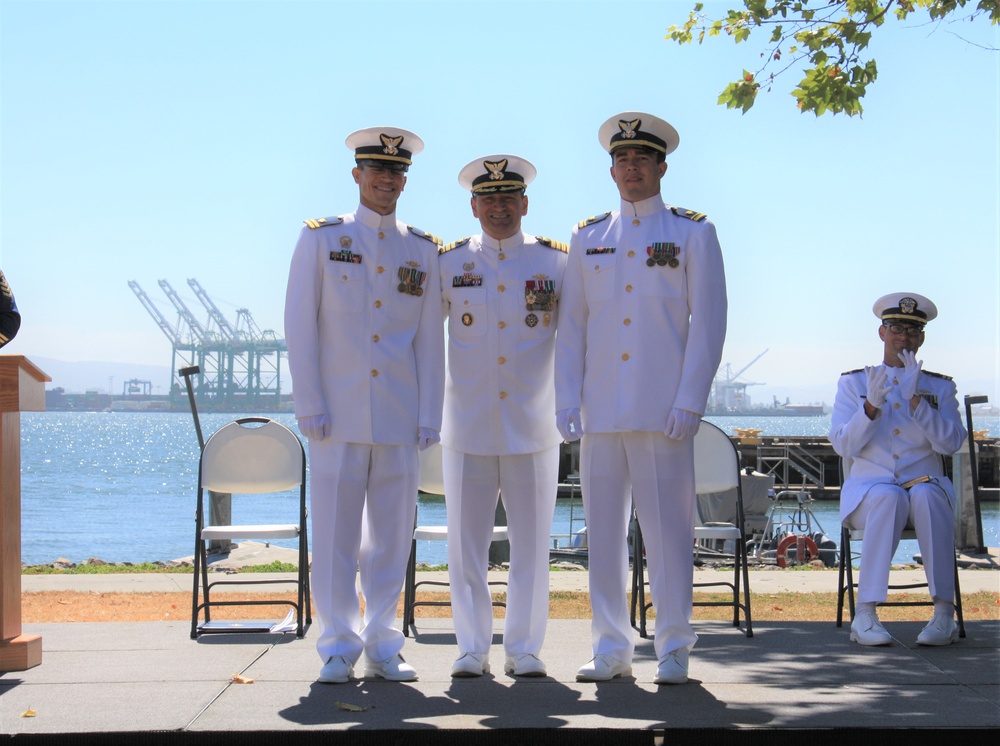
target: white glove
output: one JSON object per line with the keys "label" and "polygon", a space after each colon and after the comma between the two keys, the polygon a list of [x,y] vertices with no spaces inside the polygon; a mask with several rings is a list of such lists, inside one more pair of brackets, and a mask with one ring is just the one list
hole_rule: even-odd
{"label": "white glove", "polygon": [[568,442],[577,440],[581,437],[583,433],[580,411],[578,408],[563,409],[556,413],[557,423],[557,427],[564,440]]}
{"label": "white glove", "polygon": [[885,403],[887,395],[892,389],[892,384],[888,382],[888,369],[882,366],[865,366],[865,372],[867,380],[867,386],[866,399],[869,404],[876,409],[881,409]]}
{"label": "white glove", "polygon": [[900,393],[904,400],[908,402],[915,396],[919,377],[922,367],[923,361],[917,361],[914,352],[908,350],[904,350],[897,354],[900,359],[904,364],[903,371],[897,377]]}
{"label": "white glove", "polygon": [[329,434],[330,428],[329,417],[325,414],[304,416],[297,419],[299,430],[308,440],[320,441],[326,438]]}
{"label": "white glove", "polygon": [[440,443],[440,436],[439,432],[433,429],[422,427],[420,427],[418,437],[418,450],[423,451],[435,444]]}
{"label": "white glove", "polygon": [[666,426],[664,433],[668,438],[682,441],[692,438],[697,432],[700,426],[701,416],[690,411],[678,408],[672,408],[668,416]]}

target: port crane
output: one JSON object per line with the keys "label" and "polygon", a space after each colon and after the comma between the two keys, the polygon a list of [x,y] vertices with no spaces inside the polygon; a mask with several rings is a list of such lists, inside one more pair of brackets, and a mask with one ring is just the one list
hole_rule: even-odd
{"label": "port crane", "polygon": [[192,278],[186,281],[209,317],[203,323],[166,280],[157,281],[177,313],[177,323],[171,323],[135,280],[129,280],[128,285],[170,342],[172,347],[170,400],[172,406],[183,406],[185,402],[184,383],[176,373],[181,367],[198,366],[199,372],[193,383],[199,407],[209,410],[248,411],[272,411],[280,409],[281,395],[282,360],[287,356],[286,342],[272,330],[260,330],[247,308],[238,309],[238,322],[234,325],[228,320],[197,280]]}
{"label": "port crane", "polygon": [[738,381],[739,377],[767,353],[767,348],[734,374],[731,364],[727,363],[722,367],[713,382],[708,405],[708,413],[719,412],[731,412],[749,409],[750,402],[746,394],[746,387],[756,385],[763,385],[762,383]]}

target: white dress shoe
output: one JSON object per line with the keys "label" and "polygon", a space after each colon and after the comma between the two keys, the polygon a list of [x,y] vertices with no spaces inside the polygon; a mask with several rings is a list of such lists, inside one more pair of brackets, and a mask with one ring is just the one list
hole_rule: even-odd
{"label": "white dress shoe", "polygon": [[522,654],[515,656],[506,656],[505,673],[515,676],[526,677],[543,677],[547,675],[546,665],[534,654]]}
{"label": "white dress shoe", "polygon": [[958,626],[952,615],[947,613],[934,613],[930,621],[918,636],[916,641],[918,645],[933,646],[946,646],[956,641],[959,636]]}
{"label": "white dress shoe", "polygon": [[318,679],[320,683],[344,683],[348,682],[353,674],[353,665],[345,656],[331,656],[321,669]]}
{"label": "white dress shoe", "polygon": [[888,632],[883,628],[876,613],[871,611],[858,611],[851,625],[850,640],[866,646],[876,646],[889,645],[893,642]]}
{"label": "white dress shoe", "polygon": [[366,656],[365,663],[365,677],[379,677],[389,681],[413,681],[418,678],[415,669],[406,662],[399,653],[383,661],[374,661]]}
{"label": "white dress shoe", "polygon": [[490,672],[490,666],[486,654],[462,653],[454,663],[451,670],[451,677],[458,678],[478,677]]}
{"label": "white dress shoe", "polygon": [[631,676],[632,672],[631,665],[618,660],[609,655],[603,654],[598,654],[589,662],[579,669],[576,675],[576,681],[605,681],[622,676]]}
{"label": "white dress shoe", "polygon": [[654,683],[659,684],[682,684],[688,682],[688,669],[689,649],[681,648],[667,654],[659,663]]}

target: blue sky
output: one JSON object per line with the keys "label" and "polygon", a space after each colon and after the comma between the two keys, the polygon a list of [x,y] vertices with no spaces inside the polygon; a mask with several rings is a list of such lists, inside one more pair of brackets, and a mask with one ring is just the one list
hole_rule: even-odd
{"label": "blue sky", "polygon": [[471,159],[497,151],[521,154],[538,167],[524,230],[566,241],[576,221],[619,205],[596,130],[606,118],[626,109],[649,111],[670,121],[682,136],[662,187],[667,202],[705,212],[716,223],[725,254],[731,313],[723,364],[737,371],[768,350],[743,376],[753,400],[832,401],[839,372],[878,360],[881,353],[871,302],[888,291],[915,291],[931,297],[941,309],[921,353],[926,368],[954,375],[961,394],[983,393],[1000,400],[1000,208],[998,152],[1000,60],[1000,33],[983,20],[976,24],[887,24],[872,40],[880,77],[866,98],[864,118],[799,115],[788,94],[801,75],[793,69],[745,116],[716,105],[717,94],[744,69],[756,70],[763,37],[735,46],[728,38],[683,48],[663,39],[670,24],[682,23],[693,2],[403,2],[0,2],[0,261],[23,313],[22,331],[3,352],[67,361],[104,361],[169,366],[170,344],[127,285],[135,279],[172,322],[177,316],[156,282],[165,278],[205,323],[187,278],[195,278],[233,323],[239,308],[249,308],[257,325],[280,333],[289,258],[303,219],[352,211],[358,199],[344,137],[359,127],[396,124],[424,138],[398,209],[399,218],[450,241],[479,231],[456,174]]}

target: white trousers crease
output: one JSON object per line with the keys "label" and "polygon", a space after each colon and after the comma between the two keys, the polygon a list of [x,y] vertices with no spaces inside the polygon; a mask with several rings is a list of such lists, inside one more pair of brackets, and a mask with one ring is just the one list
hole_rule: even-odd
{"label": "white trousers crease", "polygon": [[531,454],[488,456],[466,454],[447,448],[441,449],[447,514],[449,579],[456,638],[460,652],[488,653],[493,637],[492,599],[487,581],[489,549],[499,494],[506,511],[510,546],[510,558],[503,643],[507,655],[539,654],[544,639],[549,610],[549,543],[557,489],[559,447],[555,447]]}
{"label": "white trousers crease", "polygon": [[676,649],[693,647],[697,639],[691,624],[693,593],[693,559],[695,492],[692,440],[676,441],[654,432],[586,433],[581,440],[580,469],[588,538],[593,654],[606,654],[625,662],[630,662],[634,651],[634,632],[630,624],[626,592],[629,566],[627,535],[633,500],[644,540],[651,599],[655,609],[654,646],[659,660]]}
{"label": "white trousers crease", "polygon": [[911,526],[915,529],[932,600],[952,602],[955,596],[954,567],[954,508],[946,491],[932,482],[916,484],[908,491],[895,484],[878,484],[871,487],[846,522],[849,527],[864,529],[858,585],[858,603],[886,602],[891,563],[905,526]]}
{"label": "white trousers crease", "polygon": [[[356,663],[364,650],[373,660],[384,660],[401,651],[405,637],[394,626],[411,545],[418,488],[418,459],[416,446],[365,445],[323,440],[309,442],[312,563],[312,593],[321,628],[316,649],[323,660],[339,654]],[[358,574],[366,611],[361,618],[357,586]]]}

